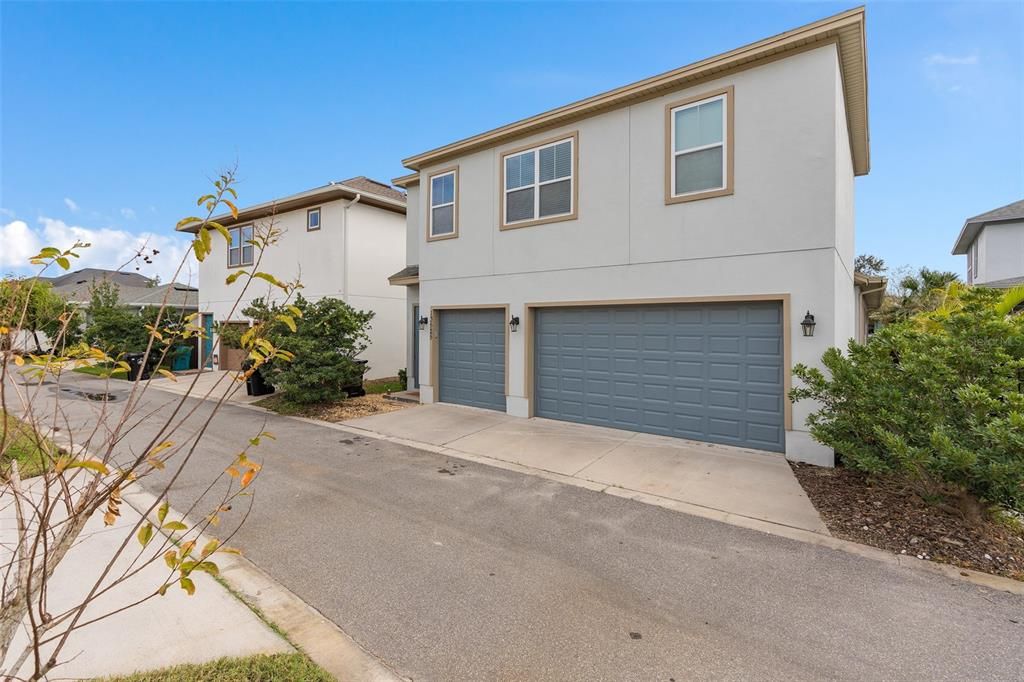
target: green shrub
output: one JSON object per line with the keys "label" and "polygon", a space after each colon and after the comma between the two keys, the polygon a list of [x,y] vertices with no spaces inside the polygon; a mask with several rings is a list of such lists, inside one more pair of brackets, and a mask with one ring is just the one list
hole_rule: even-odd
{"label": "green shrub", "polygon": [[1024,315],[1008,316],[997,306],[1002,294],[984,289],[960,290],[942,309],[884,327],[866,344],[850,342],[846,356],[833,347],[821,359],[829,374],[798,364],[793,372],[804,384],[789,393],[794,401],[809,399],[820,402],[820,408],[807,419],[814,439],[835,449],[844,464],[871,474],[900,477],[925,499],[977,521],[993,504],[1024,512]]}
{"label": "green shrub", "polygon": [[261,371],[275,387],[284,391],[289,401],[302,404],[306,404],[342,398],[344,386],[359,382],[366,367],[356,362],[359,355],[368,347],[370,324],[374,315],[373,311],[358,311],[339,299],[327,297],[311,303],[298,294],[294,305],[302,312],[302,316],[293,318],[297,329],[293,332],[277,317],[287,311],[275,304],[269,304],[258,298],[242,313],[257,321],[261,321],[268,325],[267,338],[275,345],[295,355],[291,362],[272,363]]}

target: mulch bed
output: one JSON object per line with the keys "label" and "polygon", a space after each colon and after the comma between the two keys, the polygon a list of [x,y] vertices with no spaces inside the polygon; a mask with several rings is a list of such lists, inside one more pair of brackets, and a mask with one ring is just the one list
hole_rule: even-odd
{"label": "mulch bed", "polygon": [[413,404],[386,399],[382,394],[372,394],[325,403],[306,405],[299,405],[285,401],[280,395],[276,394],[255,403],[260,406],[282,414],[305,417],[335,422],[381,413],[391,412],[413,406]]}
{"label": "mulch bed", "polygon": [[833,469],[804,464],[791,463],[795,475],[834,536],[891,551],[1017,579],[1024,579],[1024,523],[1013,529],[1011,524],[992,521],[976,529],[959,518],[927,504],[904,486],[890,481],[877,481],[851,469],[839,467]]}

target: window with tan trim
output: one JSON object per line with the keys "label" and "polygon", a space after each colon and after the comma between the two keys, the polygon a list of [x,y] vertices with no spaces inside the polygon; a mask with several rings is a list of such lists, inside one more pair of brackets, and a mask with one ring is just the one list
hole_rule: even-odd
{"label": "window with tan trim", "polygon": [[452,238],[458,236],[458,168],[443,169],[430,176],[428,185],[429,189],[428,204],[428,240]]}
{"label": "window with tan trim", "polygon": [[733,89],[731,87],[670,104],[666,108],[666,203],[673,203],[726,195],[732,193],[733,166],[732,113]]}
{"label": "window with tan trim", "polygon": [[254,260],[254,246],[252,242],[254,237],[253,224],[228,228],[231,239],[228,245],[228,267],[235,267],[252,265]]}
{"label": "window with tan trim", "polygon": [[573,135],[506,152],[501,156],[501,198],[502,216],[501,229],[507,229],[576,218],[577,195],[577,136]]}

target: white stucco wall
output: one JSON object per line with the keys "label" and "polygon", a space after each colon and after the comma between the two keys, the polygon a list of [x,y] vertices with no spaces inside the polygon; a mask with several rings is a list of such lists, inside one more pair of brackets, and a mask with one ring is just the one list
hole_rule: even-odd
{"label": "white stucco wall", "polygon": [[[853,243],[853,178],[835,47],[827,46],[716,80],[440,164],[460,166],[459,238],[427,243],[417,224],[418,262],[420,266],[419,300],[422,307],[464,304],[510,304],[510,315],[524,316],[525,303],[536,302],[778,294],[790,296],[791,361],[817,366],[826,347],[843,346],[855,333],[855,301],[852,277]],[[727,85],[735,87],[735,191],[729,196],[669,205],[664,204],[665,104]],[[579,134],[579,216],[574,220],[499,232],[498,167],[501,151],[573,131]],[[510,334],[507,412],[527,416],[525,333]],[[793,429],[787,432],[787,456],[830,465],[833,453],[812,441],[803,426],[811,404],[793,405]],[[420,332],[421,400],[433,401],[428,331]],[[803,339],[799,324],[808,309],[818,317],[815,337]],[[422,183],[434,167],[421,173]]]}
{"label": "white stucco wall", "polygon": [[986,225],[978,235],[979,253],[978,271],[974,280],[976,284],[1015,277],[1024,276],[1024,221]]}
{"label": "white stucco wall", "polygon": [[[300,279],[303,285],[302,295],[311,301],[327,296],[341,298],[357,309],[374,311],[370,348],[361,356],[369,361],[368,378],[392,376],[406,363],[407,329],[405,321],[405,291],[388,284],[387,277],[403,267],[406,253],[404,215],[357,203],[345,211],[346,199],[321,204],[321,230],[306,231],[306,208],[279,214],[275,219],[277,227],[283,232],[279,242],[266,250],[259,268],[283,280]],[[226,267],[226,246],[220,235],[214,235],[214,251],[199,266],[200,286],[199,297],[200,311],[212,313],[216,321],[245,320],[240,311],[255,298],[261,297],[279,300],[279,290],[258,280],[251,285],[233,314],[232,308],[241,291],[244,277],[227,286],[224,279],[234,270]],[[257,221],[257,227],[267,221]]]}

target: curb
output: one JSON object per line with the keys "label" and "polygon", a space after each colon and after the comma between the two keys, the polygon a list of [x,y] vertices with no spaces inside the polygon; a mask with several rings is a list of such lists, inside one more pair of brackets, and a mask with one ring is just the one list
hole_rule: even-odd
{"label": "curb", "polygon": [[[288,640],[318,665],[339,680],[365,680],[375,682],[392,682],[404,680],[381,661],[368,652],[335,624],[246,558],[231,554],[215,555],[221,579],[244,603],[284,632]],[[140,488],[133,488],[124,493],[123,500],[142,515],[158,500],[152,493]],[[200,547],[211,538],[204,533],[196,541]],[[160,525],[150,518],[158,530]],[[185,523],[192,525],[186,518]]]}
{"label": "curb", "polygon": [[918,571],[1013,594],[1024,596],[1024,582],[1013,579],[906,555],[899,555],[874,547],[806,530],[642,492],[568,476],[503,460],[468,453],[442,446],[399,438],[366,429],[304,417],[279,414],[257,405],[238,403],[229,403],[235,406],[369,438],[393,443],[441,455],[478,463],[640,502],[743,528],[844,552],[899,567]]}

